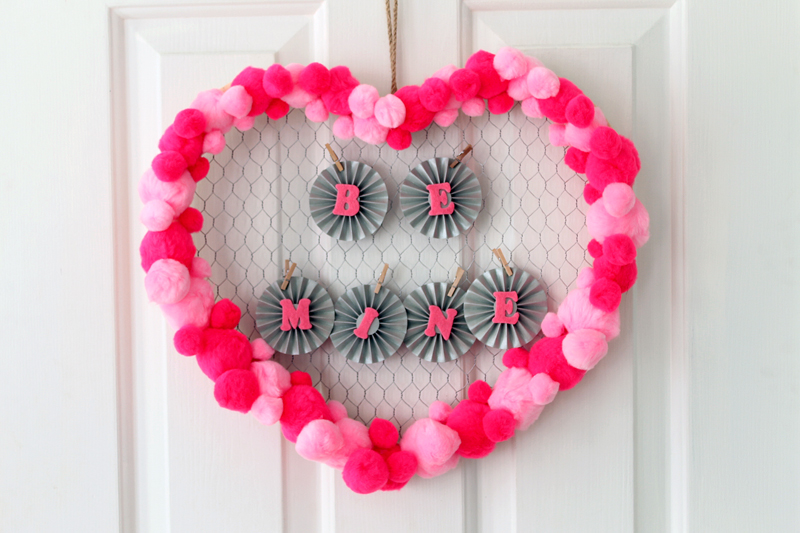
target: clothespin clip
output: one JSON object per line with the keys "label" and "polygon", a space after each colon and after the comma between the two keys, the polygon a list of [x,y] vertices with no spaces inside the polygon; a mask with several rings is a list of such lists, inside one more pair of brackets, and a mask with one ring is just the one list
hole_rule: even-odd
{"label": "clothespin clip", "polygon": [[[286,290],[286,287],[287,288],[293,273],[297,265],[296,263],[292,262],[285,275],[283,282],[281,286],[281,290]],[[287,260],[287,265],[289,261]]]}
{"label": "clothespin clip", "polygon": [[505,271],[508,276],[511,276],[513,273],[501,249],[499,248],[493,250],[494,253],[501,262]]}
{"label": "clothespin clip", "polygon": [[376,287],[374,291],[375,294],[378,294],[385,279],[388,269],[389,264],[385,263],[381,274],[378,280]]}
{"label": "clothespin clip", "polygon": [[471,152],[473,148],[471,144],[468,144],[466,148],[461,152],[449,166],[451,167],[449,168],[455,168],[455,166],[459,164],[463,158],[464,157]]}
{"label": "clothespin clip", "polygon": [[330,144],[326,143],[325,146],[329,152],[331,157],[335,164],[337,168],[340,172],[344,170],[344,168],[342,164],[339,160],[339,158],[330,145]]}
{"label": "clothespin clip", "polygon": [[448,292],[448,297],[452,297],[465,272],[461,267],[458,267],[455,279],[451,287]]}

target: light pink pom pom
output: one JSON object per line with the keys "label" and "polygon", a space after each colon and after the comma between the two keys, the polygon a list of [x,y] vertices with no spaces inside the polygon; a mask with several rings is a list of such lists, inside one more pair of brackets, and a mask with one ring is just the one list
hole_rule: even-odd
{"label": "light pink pom pom", "polygon": [[328,403],[328,407],[331,413],[332,418],[334,422],[338,422],[343,419],[348,417],[347,411],[343,404],[339,402],[331,399]]}
{"label": "light pink pom pom", "polygon": [[374,107],[374,115],[380,125],[390,129],[397,128],[405,121],[406,115],[406,109],[402,100],[393,94],[390,94],[378,99]]}
{"label": "light pink pom pom", "polygon": [[480,116],[484,113],[485,109],[485,102],[482,98],[474,97],[463,102],[461,109],[467,116],[476,117]]}
{"label": "light pink pom pom", "polygon": [[434,420],[441,423],[445,424],[449,415],[454,409],[448,404],[444,402],[436,400],[432,403],[429,408],[429,417]]}
{"label": "light pink pom pom", "polygon": [[225,147],[225,139],[223,133],[219,130],[212,130],[206,134],[203,143],[203,152],[217,155],[222,152]]}
{"label": "light pink pom pom", "polygon": [[242,85],[234,85],[225,91],[219,99],[219,104],[224,111],[235,118],[241,118],[248,115],[252,106],[253,100],[249,93],[245,89]]}
{"label": "light pink pom pom", "polygon": [[378,122],[375,117],[363,118],[353,117],[354,127],[354,131],[355,135],[367,143],[376,145],[385,142],[389,130]]}
{"label": "light pink pom pom", "polygon": [[173,221],[175,214],[171,206],[162,200],[151,200],[144,205],[140,214],[140,220],[149,231],[163,231],[167,229]]}
{"label": "light pink pom pom", "polygon": [[201,328],[208,326],[211,309],[214,303],[214,290],[209,282],[201,278],[191,278],[191,284],[188,294],[179,302],[171,304],[162,304],[161,308],[169,324],[173,329],[178,330],[187,325],[191,325]]}
{"label": "light pink pom pom", "polygon": [[442,127],[448,127],[454,123],[458,116],[458,109],[445,109],[440,111],[435,114],[433,119],[435,123]]}
{"label": "light pink pom pom", "polygon": [[544,67],[535,67],[528,74],[527,80],[528,84],[528,89],[531,95],[538,99],[544,99],[552,97],[559,93],[560,86],[560,81],[557,75],[550,70]]}
{"label": "light pink pom pom", "polygon": [[150,301],[160,304],[173,304],[180,301],[188,294],[190,286],[190,277],[188,269],[181,263],[172,259],[159,259],[152,264],[145,278],[145,287]]}
{"label": "light pink pom pom", "polygon": [[549,139],[551,144],[555,146],[566,146],[567,144],[564,137],[565,133],[565,124],[551,123],[549,125]]}
{"label": "light pink pom pom", "polygon": [[584,267],[579,274],[576,284],[578,288],[583,289],[587,289],[591,287],[594,283],[596,279],[593,268],[589,267]]}
{"label": "light pink pom pom", "polygon": [[251,346],[253,354],[253,359],[257,361],[265,361],[271,359],[276,351],[262,338],[257,338],[251,341]]}
{"label": "light pink pom pom", "polygon": [[418,467],[417,472],[421,477],[428,478],[434,477],[442,474],[457,466],[459,456],[455,454],[461,443],[461,439],[456,431],[430,418],[425,418],[414,422],[406,431],[400,443],[401,450],[413,453],[418,458]]}
{"label": "light pink pom pom", "polygon": [[247,131],[251,129],[254,125],[255,120],[255,116],[246,116],[244,117],[238,118],[234,121],[234,125],[238,130],[243,131]]}
{"label": "light pink pom pom", "polygon": [[562,345],[562,350],[567,361],[572,367],[587,371],[590,370],[607,354],[608,346],[606,338],[604,334],[598,331],[590,329],[580,329],[567,334],[564,339]]}
{"label": "light pink pom pom", "polygon": [[154,200],[162,200],[168,204],[176,215],[181,213],[189,207],[194,196],[196,185],[189,172],[185,172],[179,179],[171,182],[166,182],[159,180],[151,169],[148,169],[140,180],[138,188],[139,195],[142,202],[146,204]]}
{"label": "light pink pom pom", "polygon": [[563,334],[565,331],[564,325],[558,317],[556,313],[548,312],[542,321],[541,328],[545,336],[550,337],[557,337]]}
{"label": "light pink pom pom", "polygon": [[628,214],[633,208],[636,202],[636,197],[630,185],[618,182],[612,183],[606,186],[603,192],[603,199],[606,210],[611,216],[619,218]]}
{"label": "light pink pom pom", "polygon": [[380,97],[378,90],[373,86],[366,84],[362,84],[355,87],[348,97],[348,102],[351,112],[354,117],[365,119],[373,116],[376,103]]}
{"label": "light pink pom pom", "polygon": [[559,389],[559,383],[555,381],[546,373],[538,373],[532,377],[528,385],[533,402],[538,405],[547,405],[553,401]]}
{"label": "light pink pom pom", "polygon": [[332,421],[321,419],[310,421],[302,430],[297,437],[296,446],[296,450],[300,456],[306,459],[316,461],[323,461],[328,459],[344,446],[344,439],[338,427]]}
{"label": "light pink pom pom", "polygon": [[305,109],[305,113],[308,119],[314,122],[318,122],[320,123],[326,121],[329,117],[329,113],[321,98],[316,98],[307,105]]}
{"label": "light pink pom pom", "polygon": [[336,119],[333,125],[332,129],[335,136],[341,139],[346,140],[350,139],[354,137],[354,123],[351,115],[343,115]]}
{"label": "light pink pom pom", "polygon": [[541,118],[544,116],[540,109],[539,104],[536,98],[530,97],[523,100],[521,106],[523,113],[527,116],[531,118]]}
{"label": "light pink pom pom", "polygon": [[283,402],[281,398],[277,398],[263,395],[258,397],[251,407],[251,412],[259,422],[265,425],[273,425],[279,421],[283,412]]}
{"label": "light pink pom pom", "polygon": [[528,64],[524,55],[517,49],[510,47],[502,47],[496,54],[493,60],[493,65],[501,79],[510,80],[520,77],[528,72]]}

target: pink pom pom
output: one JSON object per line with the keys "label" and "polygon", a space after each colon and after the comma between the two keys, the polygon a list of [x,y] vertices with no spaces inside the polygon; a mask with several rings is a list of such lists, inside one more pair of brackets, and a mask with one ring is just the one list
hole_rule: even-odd
{"label": "pink pom pom", "polygon": [[186,109],[181,111],[177,114],[173,124],[173,131],[179,136],[185,139],[190,139],[196,137],[204,132],[206,127],[206,121],[205,117],[201,111],[197,109]]}
{"label": "pink pom pom", "polygon": [[251,412],[258,421],[265,425],[273,425],[279,421],[283,411],[283,402],[281,398],[277,398],[264,395],[260,395],[256,400],[251,407]]}
{"label": "pink pom pom", "polygon": [[522,76],[528,72],[528,64],[524,55],[519,50],[509,47],[503,47],[498,51],[493,60],[493,66],[502,80],[510,80]]}
{"label": "pink pom pom", "polygon": [[621,300],[621,290],[618,284],[606,278],[602,278],[595,281],[590,290],[590,301],[593,306],[605,312],[610,313],[617,310]]}
{"label": "pink pom pom", "polygon": [[520,347],[507,350],[504,354],[502,360],[504,365],[508,368],[526,368],[528,364],[528,350]]}
{"label": "pink pom pom", "polygon": [[374,115],[378,122],[383,126],[389,128],[398,128],[405,121],[406,115],[406,111],[405,106],[402,100],[393,94],[390,94],[383,97],[379,98],[374,107]]}
{"label": "pink pom pom", "polygon": [[563,336],[551,338],[547,336],[535,343],[531,349],[529,369],[530,373],[534,375],[545,373],[553,380],[558,383],[561,390],[567,390],[573,387],[583,378],[585,371],[570,366],[566,360],[562,350]]}
{"label": "pink pom pom", "polygon": [[435,113],[444,109],[450,99],[451,91],[447,84],[442,80],[436,77],[433,77],[426,80],[419,89],[419,98],[422,105],[428,110]]}
{"label": "pink pom pom", "polygon": [[219,377],[215,382],[214,393],[215,398],[221,407],[232,410],[244,413],[249,412],[253,404],[259,396],[258,391],[258,383],[253,373],[247,370],[235,369],[226,372]]}
{"label": "pink pom pom", "polygon": [[252,376],[256,391],[258,397],[258,381],[255,375],[249,371],[251,359],[251,351],[249,342],[243,334],[235,330],[225,329],[208,329],[204,331],[203,349],[196,354],[198,364],[203,372],[214,381],[226,371],[235,369],[246,370]]}
{"label": "pink pom pom", "polygon": [[603,256],[612,264],[621,266],[633,263],[636,258],[637,252],[636,248],[631,238],[626,235],[620,234],[614,234],[606,238],[603,243]]}
{"label": "pink pom pom", "polygon": [[613,159],[619,154],[622,147],[622,143],[621,138],[618,133],[609,127],[598,127],[592,135],[590,142],[590,148],[592,153],[596,156],[602,159]]}
{"label": "pink pom pom", "polygon": [[438,125],[444,128],[448,127],[454,123],[458,116],[458,109],[445,109],[438,112],[434,115],[434,122]]}
{"label": "pink pom pom", "polygon": [[161,308],[170,326],[175,329],[179,329],[187,325],[193,325],[199,327],[206,327],[208,323],[210,311],[214,301],[214,291],[210,284],[204,279],[195,277],[191,279],[191,283],[189,293],[180,301],[174,304],[162,304]]}
{"label": "pink pom pom", "polygon": [[195,278],[207,278],[211,276],[211,268],[209,264],[205,259],[198,257],[193,257],[192,264],[190,270],[191,276]]}
{"label": "pink pom pom", "polygon": [[488,439],[495,443],[503,442],[509,439],[514,435],[516,423],[513,415],[506,409],[490,410],[483,419],[483,428]]}
{"label": "pink pom pom", "polygon": [[541,100],[555,96],[558,92],[560,87],[560,80],[557,75],[550,70],[544,67],[537,67],[530,70],[527,77],[528,92],[534,97]]}
{"label": "pink pom pom", "polygon": [[478,380],[471,384],[468,390],[468,398],[473,401],[484,404],[487,403],[492,391],[491,387],[484,381]]}
{"label": "pink pom pom", "polygon": [[522,113],[531,118],[542,118],[544,117],[539,106],[539,101],[535,98],[531,97],[523,100],[521,105]]}
{"label": "pink pom pom", "polygon": [[548,98],[539,100],[540,109],[545,116],[551,120],[558,123],[566,123],[566,107],[571,100],[582,93],[572,82],[563,78],[559,78],[560,86],[558,92],[555,96]]}
{"label": "pink pom pom", "polygon": [[367,143],[376,145],[385,142],[389,131],[387,127],[381,126],[373,115],[371,117],[364,119],[356,117],[353,118],[355,135]]}
{"label": "pink pom pom", "polygon": [[326,121],[329,117],[329,113],[321,99],[317,98],[308,104],[305,109],[305,114],[310,121],[320,123]]}
{"label": "pink pom pom", "polygon": [[602,193],[599,191],[589,183],[587,183],[584,188],[583,196],[587,204],[592,205],[599,199],[602,197]]}
{"label": "pink pom pom", "polygon": [[461,110],[468,116],[475,117],[481,116],[485,110],[485,103],[483,99],[477,97],[463,102]]}
{"label": "pink pom pom", "polygon": [[386,143],[392,148],[396,150],[403,150],[407,148],[411,145],[412,139],[411,133],[405,130],[397,129],[391,129],[387,135]]}
{"label": "pink pom pom", "polygon": [[531,396],[535,404],[540,405],[547,405],[553,401],[559,389],[559,384],[555,381],[546,373],[538,373],[532,377],[528,385]]}
{"label": "pink pom pom", "polygon": [[157,154],[152,162],[152,168],[157,178],[162,181],[171,182],[178,180],[188,168],[186,161],[180,153],[175,151],[167,151]]}
{"label": "pink pom pom", "polygon": [[565,331],[564,325],[558,317],[556,313],[548,312],[544,318],[541,325],[542,331],[546,337],[557,337],[563,335]]}
{"label": "pink pom pom", "polygon": [[462,102],[475,98],[480,90],[481,86],[481,80],[479,75],[475,72],[469,69],[463,68],[455,71],[450,78],[450,86],[457,101]]}
{"label": "pink pom pom", "polygon": [[234,304],[231,300],[226,298],[219,301],[213,306],[210,317],[210,327],[218,329],[232,329],[236,327],[241,317],[241,311],[239,307]]}
{"label": "pink pom pom", "polygon": [[157,232],[166,230],[174,220],[175,214],[171,206],[162,200],[150,200],[145,204],[140,214],[140,220],[149,231]]}
{"label": "pink pom pom", "polygon": [[555,146],[566,146],[567,144],[565,138],[565,125],[556,123],[550,123],[549,126],[549,139],[551,144]]}
{"label": "pink pom pom", "polygon": [[172,259],[160,259],[152,264],[145,278],[145,288],[150,301],[160,304],[172,304],[181,300],[188,294],[190,286],[190,275],[186,266]]}
{"label": "pink pom pom", "polygon": [[200,352],[203,348],[203,329],[190,325],[180,328],[175,334],[173,340],[176,351],[181,354],[187,356],[192,356]]}
{"label": "pink pom pom", "polygon": [[199,182],[201,180],[206,177],[210,169],[210,165],[209,160],[203,157],[199,157],[193,166],[189,167],[189,171],[192,178],[195,182]]}
{"label": "pink pom pom", "polygon": [[[604,312],[593,305],[590,301],[590,291],[585,289],[577,289],[569,292],[567,296],[558,308],[558,315],[569,332],[581,329],[595,329],[605,334],[608,340],[619,335],[620,324],[618,311],[612,312]],[[562,382],[562,389],[566,389]]]}
{"label": "pink pom pom", "polygon": [[189,207],[179,216],[178,221],[192,234],[201,230],[203,225],[203,215],[199,210]]}
{"label": "pink pom pom", "polygon": [[603,193],[604,204],[607,211],[611,216],[618,217],[624,216],[630,212],[634,206],[636,201],[636,197],[630,185],[623,183],[610,183],[604,188]]}
{"label": "pink pom pom", "polygon": [[338,422],[348,417],[347,411],[343,404],[337,401],[333,400],[329,400],[327,404],[334,422]]}
{"label": "pink pom pom", "polygon": [[465,68],[472,70],[478,74],[480,78],[481,86],[478,94],[481,98],[488,99],[506,91],[508,85],[508,81],[502,79],[494,67],[494,54],[481,50],[479,50],[470,57],[465,64]]}
{"label": "pink pom pom", "polygon": [[444,402],[436,400],[432,403],[429,408],[429,417],[434,420],[441,423],[446,423],[448,417],[453,409],[450,405]]}
{"label": "pink pom pom", "polygon": [[594,105],[590,99],[584,95],[578,95],[568,103],[565,111],[565,115],[569,123],[579,128],[586,128],[591,124],[594,118],[595,110]]}
{"label": "pink pom pom", "polygon": [[416,420],[406,431],[400,443],[401,450],[414,454],[418,461],[418,468],[417,472],[421,477],[430,478],[444,473],[457,466],[459,457],[456,453],[461,443],[458,433],[452,429],[429,418]]}
{"label": "pink pom pom", "polygon": [[143,239],[140,248],[141,264],[146,273],[158,259],[173,259],[183,264],[188,270],[191,266],[196,250],[191,236],[185,228],[177,222],[173,222],[166,230],[159,232],[148,232]]}
{"label": "pink pom pom", "polygon": [[587,371],[595,367],[598,362],[607,354],[608,346],[605,336],[601,333],[597,331],[589,329],[582,329],[568,334],[564,339],[562,347],[565,357],[570,365],[576,368]]}
{"label": "pink pom pom", "polygon": [[330,69],[330,85],[327,91],[322,94],[322,99],[329,112],[338,115],[347,115],[351,114],[348,101],[351,91],[360,83],[351,74],[350,70],[346,67],[342,66],[338,66]]}
{"label": "pink pom pom", "polygon": [[282,118],[287,115],[290,110],[289,105],[284,101],[280,99],[273,99],[267,108],[266,113],[268,117],[272,120],[278,120]]}
{"label": "pink pom pom", "polygon": [[196,137],[189,139],[185,139],[177,135],[173,130],[173,126],[169,126],[164,133],[161,138],[158,145],[159,150],[164,151],[177,151],[184,157],[188,165],[193,165],[201,155],[204,138],[202,134]]}
{"label": "pink pom pom", "polygon": [[241,118],[248,115],[252,106],[253,99],[242,85],[233,85],[223,93],[219,100],[219,104],[226,113],[236,118]]}
{"label": "pink pom pom", "polygon": [[621,217],[615,217],[609,214],[605,208],[604,201],[601,197],[591,206],[587,215],[587,226],[591,236],[602,243],[606,237],[615,234],[624,234],[629,236],[637,248],[643,245],[649,238],[649,215],[640,201],[636,200],[633,208],[625,215]]}
{"label": "pink pom pom", "polygon": [[375,114],[375,106],[380,96],[378,90],[373,86],[366,84],[362,84],[355,87],[350,94],[348,98],[348,103],[353,117],[364,119],[371,117]]}
{"label": "pink pom pom", "polygon": [[320,95],[328,91],[331,81],[331,75],[329,70],[323,65],[319,63],[311,63],[299,73],[297,84],[302,88],[312,94]]}
{"label": "pink pom pom", "polygon": [[279,64],[273,64],[265,71],[262,82],[264,90],[269,97],[276,98],[281,98],[292,91],[293,85],[291,74],[286,68]]}
{"label": "pink pom pom", "polygon": [[231,86],[243,86],[252,99],[252,105],[249,114],[251,116],[257,116],[263,114],[266,110],[272,98],[264,91],[263,84],[264,70],[259,68],[251,67],[247,67],[233,79]]}
{"label": "pink pom pom", "polygon": [[378,448],[388,449],[397,444],[399,437],[399,433],[397,429],[390,421],[376,417],[371,423],[369,429],[369,436],[374,446]]}
{"label": "pink pom pom", "polygon": [[206,134],[203,144],[203,152],[218,155],[225,147],[225,140],[224,136],[220,130],[213,130]]}
{"label": "pink pom pom", "polygon": [[432,121],[434,113],[428,110],[420,103],[419,96],[419,86],[410,85],[401,88],[394,95],[401,100],[405,106],[406,114],[404,122],[398,128],[411,132],[419,131],[427,127]]}
{"label": "pink pom pom", "polygon": [[505,91],[493,97],[488,100],[488,108],[491,114],[504,114],[510,111],[515,103],[514,99],[509,96]]}
{"label": "pink pom pom", "polygon": [[[593,285],[596,278],[593,268],[589,267],[584,267],[581,271],[576,282],[577,287],[581,289],[589,288]],[[564,331],[562,334],[566,332]]]}
{"label": "pink pom pom", "polygon": [[418,464],[416,457],[408,452],[400,451],[390,454],[386,461],[389,471],[389,478],[390,482],[399,483],[403,484],[409,481],[413,476],[417,470]]}
{"label": "pink pom pom", "polygon": [[261,338],[257,338],[251,341],[252,355],[253,359],[257,361],[265,361],[271,359],[275,353],[275,350],[265,341]]}
{"label": "pink pom pom", "polygon": [[351,139],[354,135],[354,123],[351,115],[344,115],[337,118],[333,125],[333,135],[342,139]]}
{"label": "pink pom pom", "polygon": [[571,147],[567,149],[565,156],[565,163],[574,171],[578,173],[585,173],[586,163],[589,154],[574,147]]}
{"label": "pink pom pom", "polygon": [[383,458],[376,451],[360,449],[353,452],[344,467],[342,474],[344,482],[350,489],[359,494],[367,494],[375,492],[385,485],[389,478],[389,470],[387,465]]}
{"label": "pink pom pom", "polygon": [[324,461],[330,458],[340,449],[344,446],[344,439],[338,427],[332,421],[321,419],[310,421],[297,436],[296,450],[300,456],[306,459],[316,461]]}

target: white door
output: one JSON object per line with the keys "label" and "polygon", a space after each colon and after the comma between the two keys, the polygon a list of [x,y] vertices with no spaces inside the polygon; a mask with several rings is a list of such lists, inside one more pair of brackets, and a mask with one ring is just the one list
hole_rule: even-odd
{"label": "white door", "polygon": [[[636,142],[643,164],[635,189],[651,215],[651,239],[639,255],[639,284],[623,299],[622,330],[604,361],[575,389],[561,393],[536,424],[480,461],[463,460],[458,468],[432,481],[416,478],[399,493],[353,494],[336,471],[302,459],[274,427],[217,407],[211,382],[172,347],[172,331],[145,295],[137,248],[144,231],[138,221],[137,181],[155,153],[160,133],[199,91],[225,85],[245,66],[318,62],[349,66],[355,77],[387,94],[390,82],[384,3],[378,0],[326,0],[301,2],[215,3],[88,2],[62,5],[19,3],[3,21],[5,88],[3,112],[5,158],[0,274],[6,283],[0,338],[6,339],[0,410],[0,531],[288,531],[468,531],[800,531],[800,437],[796,325],[800,284],[794,275],[799,222],[793,201],[800,83],[798,7],[679,1],[572,2],[440,0],[399,0],[398,85],[417,84],[449,62],[460,66],[475,50],[515,46],[576,83],[602,108],[613,127]],[[476,145],[469,163],[482,175],[487,204],[473,236],[436,247],[403,235],[397,206],[387,219],[390,235],[345,250],[305,226],[302,196],[330,138],[328,125],[311,130],[296,112],[277,129],[262,120],[248,136],[232,132],[194,204],[208,214],[199,253],[213,262],[218,293],[246,307],[289,257],[338,296],[350,285],[369,282],[384,261],[392,263],[391,288],[404,296],[416,285],[450,276],[456,264],[467,265],[470,279],[492,265],[490,246],[506,246],[513,262],[543,277],[553,303],[560,301],[586,257],[579,181],[562,163],[563,149],[548,146],[545,124],[504,118],[459,122],[446,132],[418,133],[408,153],[343,146],[343,157],[367,160],[384,174],[391,192],[414,161],[457,153],[465,141]],[[385,416],[405,424],[435,398],[453,402],[467,379],[497,378],[498,352],[477,349],[458,364],[436,368],[398,357],[378,370],[357,373],[327,347],[306,360],[281,360],[311,372],[326,395],[344,402],[353,417]]]}

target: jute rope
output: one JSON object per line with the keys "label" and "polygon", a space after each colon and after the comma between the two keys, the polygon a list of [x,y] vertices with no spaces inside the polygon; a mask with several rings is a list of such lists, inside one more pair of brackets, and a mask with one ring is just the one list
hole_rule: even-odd
{"label": "jute rope", "polygon": [[398,0],[393,0],[393,14],[390,5],[390,0],[386,0],[385,5],[386,9],[387,25],[390,53],[391,74],[392,78],[391,92],[394,93],[397,91],[396,58],[398,7]]}

